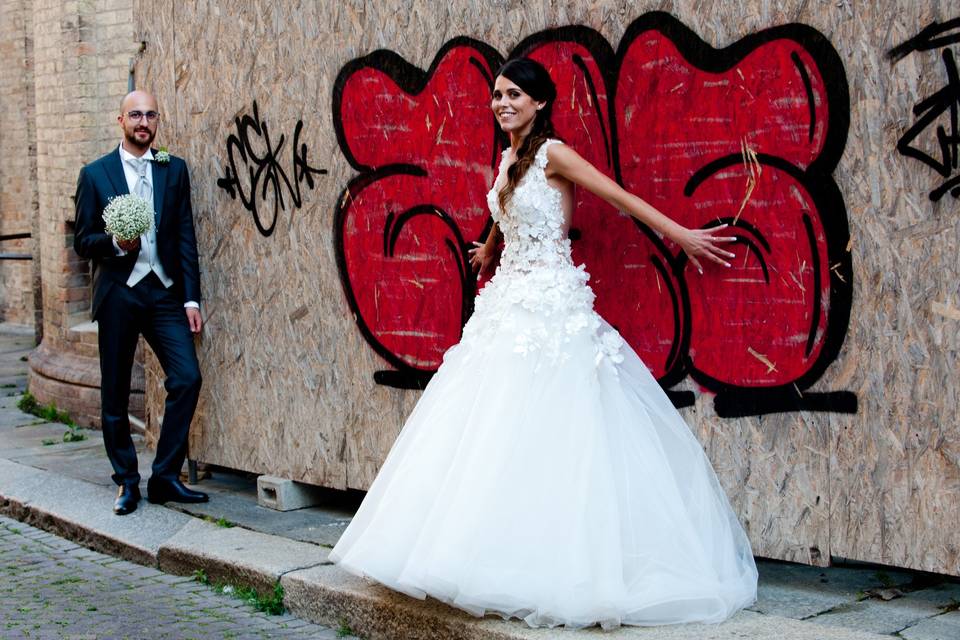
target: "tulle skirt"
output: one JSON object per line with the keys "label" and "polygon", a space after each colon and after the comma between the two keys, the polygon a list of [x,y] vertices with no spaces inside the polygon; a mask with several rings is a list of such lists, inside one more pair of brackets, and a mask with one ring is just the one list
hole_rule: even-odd
{"label": "tulle skirt", "polygon": [[[561,354],[517,349],[517,335],[526,325],[542,332],[543,320],[519,304],[510,306],[507,317],[475,314],[468,324],[486,323],[485,331],[465,331],[465,339],[450,350],[407,421],[360,508],[329,557],[341,567],[416,598],[430,596],[478,616],[491,613],[524,619],[530,626],[655,625],[691,622],[720,622],[756,600],[757,573],[748,539],[731,509],[702,448],[639,357],[625,343],[613,359],[598,354],[596,332],[584,331],[564,341]],[[602,333],[614,331],[600,319]]]}

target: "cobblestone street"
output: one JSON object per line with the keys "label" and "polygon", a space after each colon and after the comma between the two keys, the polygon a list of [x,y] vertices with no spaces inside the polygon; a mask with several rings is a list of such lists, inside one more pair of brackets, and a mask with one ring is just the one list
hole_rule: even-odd
{"label": "cobblestone street", "polygon": [[172,575],[95,552],[53,535],[4,517],[0,517],[0,636],[5,639],[28,638],[87,640],[126,639],[165,639],[178,640],[294,638],[330,639],[340,637],[335,630],[312,624],[288,614],[276,616],[259,612],[252,605],[186,577]]}

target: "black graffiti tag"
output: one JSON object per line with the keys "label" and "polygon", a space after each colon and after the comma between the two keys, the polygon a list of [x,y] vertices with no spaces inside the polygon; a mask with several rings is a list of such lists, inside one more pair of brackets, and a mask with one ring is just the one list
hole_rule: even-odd
{"label": "black graffiti tag", "polygon": [[[292,178],[284,169],[279,159],[287,138],[282,133],[274,146],[272,142],[267,123],[260,118],[257,102],[253,101],[253,115],[238,116],[235,120],[236,132],[227,138],[227,151],[228,163],[223,176],[217,180],[217,185],[235,199],[239,197],[241,203],[252,215],[258,230],[263,236],[269,236],[273,233],[280,210],[286,210],[285,194],[287,194],[293,208],[300,208],[302,204],[301,183],[311,189],[315,187],[314,176],[327,174],[327,170],[313,167],[309,164],[307,146],[299,141],[304,121],[298,120],[293,134],[292,149]],[[269,215],[268,224],[264,224],[261,208],[267,200],[272,200],[272,211]],[[267,211],[271,208],[268,202]]]}
{"label": "black graffiti tag", "polygon": [[[960,76],[954,54],[948,45],[960,43],[960,17],[941,24],[934,22],[926,27],[916,36],[889,51],[886,56],[895,62],[915,51],[928,51],[942,48],[942,58],[947,77],[947,84],[932,95],[918,102],[912,110],[917,121],[898,139],[897,149],[900,154],[918,160],[938,173],[945,180],[929,194],[931,200],[938,201],[948,192],[955,198],[960,197],[960,129],[957,122],[960,111]],[[944,125],[936,125],[935,130],[939,159],[912,145],[919,136],[931,129],[938,120],[949,111],[949,131]]]}

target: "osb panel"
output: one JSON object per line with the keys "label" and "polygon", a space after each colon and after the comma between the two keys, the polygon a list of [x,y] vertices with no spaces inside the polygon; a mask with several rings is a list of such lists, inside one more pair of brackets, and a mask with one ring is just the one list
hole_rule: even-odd
{"label": "osb panel", "polygon": [[[958,419],[958,350],[960,331],[960,268],[957,261],[960,226],[956,197],[947,196],[935,203],[927,196],[945,180],[920,162],[895,153],[899,137],[914,123],[913,106],[947,85],[942,49],[913,53],[894,64],[879,55],[916,35],[924,26],[960,16],[955,4],[930,2],[879,8],[838,23],[833,41],[846,44],[852,104],[850,141],[838,174],[852,223],[855,273],[854,309],[845,347],[847,366],[836,367],[837,383],[858,392],[861,410],[848,421],[837,421],[832,428],[831,465],[831,549],[835,555],[960,575],[960,538],[955,523],[960,521],[960,423]],[[912,144],[939,158],[932,126]]]}
{"label": "osb panel", "polygon": [[[883,54],[933,22],[953,18],[948,4],[809,2],[687,2],[456,2],[335,2],[138,3],[139,28],[148,44],[137,73],[154,87],[165,107],[164,142],[190,162],[202,262],[207,326],[198,347],[206,382],[191,444],[193,456],[203,461],[335,487],[367,488],[419,393],[374,383],[374,373],[392,368],[385,357],[400,357],[396,348],[378,356],[358,327],[370,318],[355,317],[337,266],[336,212],[355,205],[340,201],[345,186],[361,172],[347,161],[333,126],[334,83],[347,62],[385,48],[419,69],[428,69],[449,39],[468,35],[504,57],[525,38],[548,28],[582,24],[596,31],[616,50],[631,24],[650,10],[666,11],[711,46],[724,47],[780,24],[804,23],[823,35],[843,66],[810,79],[814,108],[849,115],[849,136],[833,178],[838,189],[833,206],[819,213],[846,216],[845,225],[811,229],[811,240],[837,242],[848,222],[850,237],[837,256],[820,254],[823,274],[799,257],[796,271],[776,273],[808,293],[814,281],[846,295],[820,302],[832,324],[811,337],[818,345],[831,330],[842,339],[824,369],[797,383],[806,407],[758,416],[719,417],[709,380],[684,378],[674,389],[695,391],[695,404],[682,411],[702,441],[749,533],[757,555],[824,564],[834,555],[960,575],[960,542],[955,524],[960,516],[960,434],[957,391],[958,289],[956,199],[949,195],[935,203],[927,196],[942,180],[927,165],[897,153],[897,140],[913,122],[913,106],[947,83],[940,51],[912,53],[893,65]],[[270,236],[259,232],[254,217],[218,183],[228,168],[227,138],[238,131],[235,118],[251,115],[254,100],[275,146],[286,136],[277,162],[289,178],[295,176],[291,146],[298,121],[309,165],[329,172],[313,176],[315,188],[294,179]],[[850,398],[856,397],[856,413],[813,410],[818,393],[846,392],[832,407],[851,410]],[[770,351],[746,349],[730,355],[731,376]],[[835,71],[849,84],[849,107],[839,104],[840,88],[828,85]],[[163,409],[155,375],[147,409],[154,420]],[[461,95],[456,106],[466,118],[473,101],[485,105],[486,95]],[[787,320],[771,311],[771,322],[752,328],[760,336]],[[270,227],[269,196],[260,199],[260,225]],[[771,361],[771,377],[787,370],[787,359]],[[837,304],[849,309],[849,327],[837,314]],[[688,354],[697,364],[709,348]],[[785,324],[781,330],[788,344],[794,331]],[[767,164],[763,180],[778,174]],[[668,135],[683,133],[664,123]]]}

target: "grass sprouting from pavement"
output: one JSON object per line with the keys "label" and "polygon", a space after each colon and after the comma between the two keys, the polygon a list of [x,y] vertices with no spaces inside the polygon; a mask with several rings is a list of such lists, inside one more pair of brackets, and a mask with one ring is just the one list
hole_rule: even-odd
{"label": "grass sprouting from pavement", "polygon": [[237,525],[223,517],[215,519],[211,515],[206,515],[202,517],[205,521],[214,524],[219,527],[224,528],[232,528]]}
{"label": "grass sprouting from pavement", "polygon": [[[67,429],[64,433],[62,441],[67,443],[85,440],[87,436],[80,431],[67,412],[59,410],[53,402],[45,406],[40,403],[28,390],[17,403],[17,407],[22,411],[36,416],[48,422],[58,422],[66,425]],[[41,442],[45,446],[56,444],[56,440],[46,439]]]}
{"label": "grass sprouting from pavement", "polygon": [[286,610],[283,603],[284,589],[279,582],[275,583],[272,592],[266,595],[260,593],[254,588],[247,586],[237,586],[219,582],[213,583],[201,567],[193,571],[193,579],[202,584],[210,586],[218,593],[231,596],[246,602],[259,611],[272,615],[282,615]]}
{"label": "grass sprouting from pavement", "polygon": [[338,627],[336,631],[337,638],[342,638],[355,635],[354,632],[345,619],[341,619]]}

